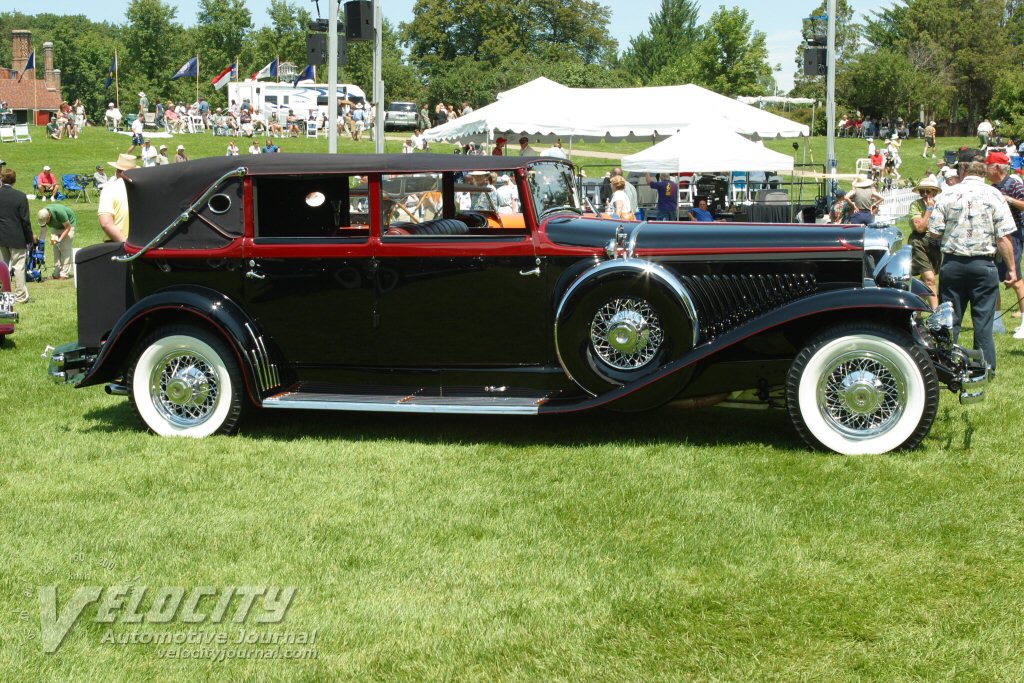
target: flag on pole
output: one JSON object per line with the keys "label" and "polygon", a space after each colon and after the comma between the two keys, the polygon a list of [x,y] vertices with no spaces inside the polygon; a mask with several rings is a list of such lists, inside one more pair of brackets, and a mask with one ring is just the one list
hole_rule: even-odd
{"label": "flag on pole", "polygon": [[230,81],[236,74],[236,65],[234,63],[222,71],[219,75],[212,79],[212,83],[217,91],[220,89]]}
{"label": "flag on pole", "polygon": [[198,57],[193,57],[172,76],[170,80],[174,80],[183,77],[197,77],[198,73]]}
{"label": "flag on pole", "polygon": [[109,89],[109,88],[115,77],[118,68],[117,61],[116,52],[113,60],[107,73],[105,84],[105,89]]}
{"label": "flag on pole", "polygon": [[278,78],[278,67],[279,65],[277,57],[267,65],[257,72],[252,75],[251,80],[259,80],[267,77],[274,78]]}
{"label": "flag on pole", "polygon": [[311,80],[315,81],[315,66],[310,64],[306,66],[304,70],[300,73],[293,83],[293,87],[297,87],[298,83],[302,81]]}
{"label": "flag on pole", "polygon": [[31,69],[34,70],[35,68],[35,54],[34,49],[30,54],[28,58],[24,69],[21,73],[18,78],[19,84],[26,72]]}

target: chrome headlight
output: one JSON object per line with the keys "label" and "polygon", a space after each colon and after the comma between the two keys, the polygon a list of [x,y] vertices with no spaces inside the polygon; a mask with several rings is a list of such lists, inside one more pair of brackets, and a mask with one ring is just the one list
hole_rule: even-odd
{"label": "chrome headlight", "polygon": [[873,274],[875,281],[879,286],[893,288],[907,291],[911,291],[911,280],[912,248],[908,245],[882,259],[876,268]]}

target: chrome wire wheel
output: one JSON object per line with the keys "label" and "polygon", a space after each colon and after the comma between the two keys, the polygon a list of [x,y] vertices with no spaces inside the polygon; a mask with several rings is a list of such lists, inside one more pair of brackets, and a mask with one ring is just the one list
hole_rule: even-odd
{"label": "chrome wire wheel", "polygon": [[593,319],[590,329],[590,339],[594,352],[601,361],[618,370],[635,370],[643,367],[652,361],[664,340],[664,332],[661,322],[651,305],[645,300],[633,297],[612,299],[599,308]]}
{"label": "chrome wire wheel", "polygon": [[888,325],[864,321],[837,324],[823,330],[798,353],[791,366],[786,381],[787,406],[797,432],[809,445],[847,455],[879,454],[903,448],[914,448],[927,435],[937,413],[939,384],[936,372],[926,353],[905,330]]}
{"label": "chrome wire wheel", "polygon": [[853,440],[871,439],[885,433],[898,423],[906,407],[907,382],[896,361],[878,353],[853,351],[838,355],[829,363],[818,384],[818,402],[822,416],[835,430]]}
{"label": "chrome wire wheel", "polygon": [[164,418],[176,426],[185,428],[197,426],[209,419],[216,409],[220,395],[218,375],[211,362],[191,349],[177,349],[165,355],[154,364],[150,377],[150,392],[153,405]]}

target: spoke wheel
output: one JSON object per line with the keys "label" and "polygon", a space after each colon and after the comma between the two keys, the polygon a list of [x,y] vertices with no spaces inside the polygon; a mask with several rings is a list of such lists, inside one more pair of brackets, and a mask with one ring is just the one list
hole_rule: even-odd
{"label": "spoke wheel", "polygon": [[138,355],[129,370],[127,381],[132,404],[140,421],[154,433],[164,436],[203,437],[219,433],[233,433],[236,429],[244,406],[241,371],[232,350],[221,338],[204,329],[190,326],[174,326],[159,329],[140,344]]}
{"label": "spoke wheel", "polygon": [[916,447],[928,433],[938,407],[938,380],[933,366],[925,353],[904,331],[885,326],[865,324],[837,326],[818,336],[794,359],[787,381],[787,403],[794,426],[808,444],[843,454],[873,454]]}

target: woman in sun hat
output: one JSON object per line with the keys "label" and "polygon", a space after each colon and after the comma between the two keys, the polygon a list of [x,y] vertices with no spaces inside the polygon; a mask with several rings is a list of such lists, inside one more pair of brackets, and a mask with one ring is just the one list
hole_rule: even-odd
{"label": "woman in sun hat", "polygon": [[875,211],[885,198],[875,189],[874,181],[865,177],[859,177],[852,182],[853,189],[845,194],[843,200],[851,205],[854,213],[850,223],[868,225],[875,221]]}
{"label": "woman in sun hat", "polygon": [[942,258],[939,240],[927,230],[936,196],[942,191],[937,180],[932,177],[925,177],[914,189],[921,197],[910,205],[909,214],[911,230],[908,241],[912,247],[912,275],[918,277],[928,286],[932,293],[928,298],[933,309],[938,306],[938,294],[936,274],[941,266]]}

